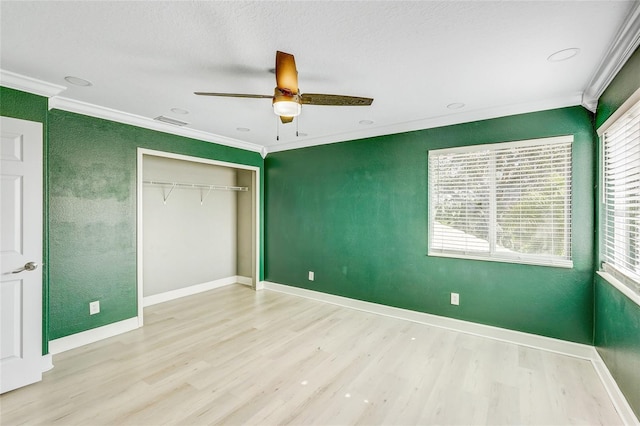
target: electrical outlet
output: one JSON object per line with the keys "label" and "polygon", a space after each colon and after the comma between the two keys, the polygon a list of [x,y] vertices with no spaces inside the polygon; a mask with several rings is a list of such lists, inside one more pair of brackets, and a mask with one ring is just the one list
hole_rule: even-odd
{"label": "electrical outlet", "polygon": [[454,293],[452,291],[451,295],[451,298],[450,303],[453,305],[459,305],[460,303],[459,299],[459,295],[458,293]]}
{"label": "electrical outlet", "polygon": [[99,301],[89,302],[89,309],[90,315],[98,314],[100,311],[100,303]]}
{"label": "electrical outlet", "polygon": [[309,271],[308,274],[308,280],[310,281],[314,281],[315,276],[313,271]]}

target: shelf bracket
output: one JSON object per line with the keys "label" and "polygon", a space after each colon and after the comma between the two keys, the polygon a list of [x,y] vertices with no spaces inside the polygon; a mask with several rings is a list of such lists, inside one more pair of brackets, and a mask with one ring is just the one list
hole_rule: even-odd
{"label": "shelf bracket", "polygon": [[163,195],[164,201],[163,201],[165,205],[169,197],[173,190],[176,186],[176,182],[175,184],[174,182],[169,191],[165,196],[163,192]]}
{"label": "shelf bracket", "polygon": [[202,189],[200,192],[201,198],[201,207],[203,204],[204,200],[206,200],[206,199],[210,193],[212,189],[211,186],[204,197],[203,198],[203,193]]}

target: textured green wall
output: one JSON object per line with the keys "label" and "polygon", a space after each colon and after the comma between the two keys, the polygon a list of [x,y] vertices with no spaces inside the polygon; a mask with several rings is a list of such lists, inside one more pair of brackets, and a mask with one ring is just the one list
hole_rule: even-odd
{"label": "textured green wall", "polygon": [[[49,115],[50,249],[50,338],[54,339],[136,316],[137,312],[136,258],[136,172],[138,147],[261,167],[264,159],[256,153],[57,110],[52,110]],[[101,314],[89,316],[88,303],[95,300],[101,300]]]}
{"label": "textured green wall", "polygon": [[[595,305],[595,345],[605,363],[637,415],[640,419],[640,307],[597,275],[596,280]],[[640,87],[640,49],[636,51],[628,61],[599,99],[596,126],[600,125]]]}
{"label": "textured green wall", "polygon": [[595,302],[596,316],[595,339],[598,351],[622,391],[638,417],[640,419],[640,307],[601,277],[596,276]]}
{"label": "textured green wall", "polygon": [[596,129],[606,121],[615,111],[622,104],[640,87],[640,48],[638,48],[626,63],[606,89],[598,100],[598,105],[596,115]]}
{"label": "textured green wall", "polygon": [[[434,314],[583,343],[593,343],[593,238],[594,216],[593,180],[595,139],[591,114],[580,106],[445,127],[269,154],[265,162],[267,185],[265,210],[266,246],[265,278],[269,281]],[[573,153],[573,269],[432,257],[427,257],[427,151],[431,149],[562,135],[575,134]],[[449,292],[460,292],[461,306],[449,305]],[[315,282],[307,281],[307,271],[315,271]]]}
{"label": "textured green wall", "polygon": [[0,115],[15,118],[43,123],[47,122],[48,98],[0,86]]}
{"label": "textured green wall", "polygon": [[48,354],[48,343],[49,339],[48,330],[49,307],[48,298],[48,224],[47,191],[48,183],[46,178],[47,166],[47,148],[48,144],[47,121],[48,98],[4,87],[0,87],[0,115],[15,118],[43,123],[43,160],[44,174],[45,178],[43,184],[43,263],[42,267],[43,279],[43,320],[42,343],[42,354]]}

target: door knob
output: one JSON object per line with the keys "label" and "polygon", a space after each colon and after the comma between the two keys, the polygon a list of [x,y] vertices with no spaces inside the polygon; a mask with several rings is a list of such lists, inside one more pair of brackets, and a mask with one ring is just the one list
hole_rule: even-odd
{"label": "door knob", "polygon": [[33,262],[28,262],[21,268],[13,271],[12,274],[16,274],[25,271],[32,271],[36,269],[38,265],[37,263]]}

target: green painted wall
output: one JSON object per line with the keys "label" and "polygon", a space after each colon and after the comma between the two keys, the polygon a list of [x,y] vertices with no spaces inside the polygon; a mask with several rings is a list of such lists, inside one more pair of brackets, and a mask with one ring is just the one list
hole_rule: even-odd
{"label": "green painted wall", "polygon": [[[638,417],[640,418],[640,307],[600,277],[596,275],[595,310],[595,345],[602,358]],[[599,99],[597,114],[597,126],[601,125],[618,108],[640,87],[640,49],[636,51],[628,61]]]}
{"label": "green painted wall", "polygon": [[48,138],[47,125],[48,98],[0,86],[0,115],[15,118],[43,123],[43,157],[44,177],[43,187],[44,191],[43,196],[43,263],[42,267],[43,279],[43,320],[42,343],[42,351],[43,355],[48,354],[48,343],[49,339],[48,330],[49,307],[48,298],[48,231],[48,217],[47,198],[46,196],[48,184],[46,177],[48,160],[47,155]]}
{"label": "green painted wall", "polygon": [[595,302],[596,316],[595,338],[598,351],[622,391],[636,414],[640,419],[640,307],[601,277],[596,276]]}
{"label": "green painted wall", "polygon": [[[269,154],[265,162],[267,185],[265,209],[266,247],[265,278],[269,281],[424,312],[588,344],[593,342],[593,243],[594,213],[593,178],[595,137],[590,113],[580,106],[445,127]],[[575,134],[573,153],[573,269],[432,257],[427,257],[427,151],[431,149],[562,135]],[[460,292],[461,305],[457,307],[449,304],[449,292]],[[307,271],[315,271],[315,282],[307,281]]]}
{"label": "green painted wall", "polygon": [[43,123],[47,122],[48,98],[0,86],[0,115],[15,118]]}
{"label": "green painted wall", "polygon": [[599,99],[596,115],[596,129],[606,121],[615,111],[621,105],[640,87],[640,48],[638,48],[629,59],[603,93]]}
{"label": "green painted wall", "polygon": [[[136,172],[138,147],[261,167],[264,159],[257,153],[223,146],[62,111],[52,110],[49,115],[50,249],[50,338],[54,339],[136,316],[137,312],[136,260]],[[88,303],[94,300],[101,300],[101,315],[89,316]]]}

